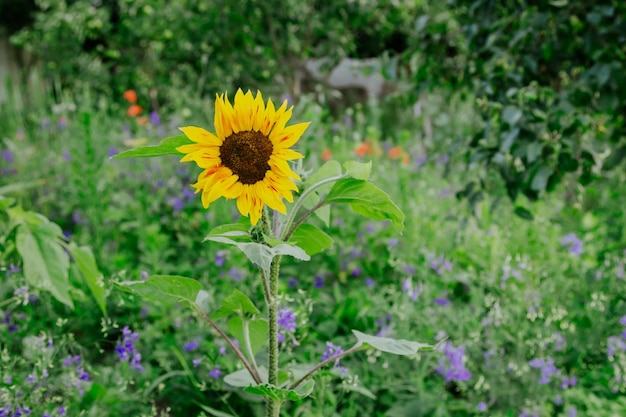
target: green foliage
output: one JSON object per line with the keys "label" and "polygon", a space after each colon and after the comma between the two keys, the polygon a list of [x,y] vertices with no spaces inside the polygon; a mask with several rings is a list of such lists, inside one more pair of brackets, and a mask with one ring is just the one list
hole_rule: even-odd
{"label": "green foliage", "polygon": [[185,145],[193,143],[184,135],[167,138],[162,140],[159,145],[151,146],[142,146],[128,150],[114,156],[115,159],[124,158],[142,158],[159,157],[167,155],[182,156],[183,154],[177,151],[176,148]]}
{"label": "green foliage", "polygon": [[[573,0],[534,4],[473,0],[452,2],[448,10],[435,9],[418,19],[418,42],[414,51],[406,53],[417,61],[419,68],[413,78],[414,84],[435,87],[443,85],[475,95],[483,125],[468,142],[464,138],[461,146],[469,145],[467,153],[469,163],[483,165],[498,172],[504,181],[509,197],[514,200],[521,194],[534,201],[546,192],[554,191],[559,183],[575,181],[584,186],[602,175],[602,170],[610,171],[620,166],[624,159],[626,128],[626,56],[624,28],[626,9],[623,2],[612,0],[592,2]],[[474,196],[482,191],[476,188]]]}

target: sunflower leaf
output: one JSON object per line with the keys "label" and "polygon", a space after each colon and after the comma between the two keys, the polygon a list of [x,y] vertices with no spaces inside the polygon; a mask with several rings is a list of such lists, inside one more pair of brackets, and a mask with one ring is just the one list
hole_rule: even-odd
{"label": "sunflower leaf", "polygon": [[327,234],[315,226],[307,223],[303,223],[295,230],[290,239],[290,243],[299,245],[307,254],[311,256],[327,249],[331,249],[333,245],[333,239]]}
{"label": "sunflower leaf", "polygon": [[261,313],[247,295],[236,289],[235,289],[232,294],[224,299],[220,308],[211,315],[212,319],[216,320],[236,313],[239,314],[247,314],[256,315]]}
{"label": "sunflower leaf", "polygon": [[237,246],[248,258],[252,263],[263,269],[267,276],[269,276],[271,263],[274,257],[278,255],[288,255],[300,260],[306,261],[310,260],[310,256],[300,247],[290,244],[284,243],[273,247],[269,247],[263,244],[254,242],[238,242],[223,235],[212,236],[210,235],[203,240],[207,240]]}
{"label": "sunflower leaf", "polygon": [[180,135],[172,137],[166,138],[161,141],[159,145],[151,146],[140,146],[136,148],[125,151],[113,156],[112,159],[131,158],[140,158],[157,157],[167,155],[183,156],[183,154],[175,149],[178,147],[194,143],[184,135]]}
{"label": "sunflower leaf", "polygon": [[399,232],[403,231],[404,214],[385,192],[371,183],[363,180],[349,178],[345,178],[336,182],[327,196],[326,195],[325,204],[331,204],[344,203],[349,204],[355,212],[369,218],[377,220],[391,220],[393,227]]}
{"label": "sunflower leaf", "polygon": [[179,302],[188,306],[193,309],[199,309],[196,301],[201,292],[201,286],[199,282],[194,279],[180,276],[157,275],[150,277],[145,281],[120,282],[115,285],[121,289],[157,303],[172,304]]}
{"label": "sunflower leaf", "polygon": [[268,398],[270,398],[281,403],[287,401],[298,401],[307,397],[312,393],[315,384],[315,380],[308,380],[294,390],[291,390],[278,388],[270,384],[266,384],[246,387],[243,391],[253,394],[259,395]]}
{"label": "sunflower leaf", "polygon": [[358,344],[368,346],[377,350],[388,353],[405,356],[408,355],[413,355],[417,353],[421,350],[431,350],[435,347],[431,345],[402,339],[395,339],[384,337],[371,336],[353,329],[352,332],[358,339]]}
{"label": "sunflower leaf", "polygon": [[365,180],[369,179],[371,171],[372,165],[371,161],[364,163],[356,161],[346,161],[343,165],[346,170],[346,174],[355,179]]}

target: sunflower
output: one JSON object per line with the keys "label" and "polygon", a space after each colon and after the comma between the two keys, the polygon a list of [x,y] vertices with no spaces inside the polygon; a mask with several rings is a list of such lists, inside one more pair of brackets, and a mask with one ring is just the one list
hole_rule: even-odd
{"label": "sunflower", "polygon": [[215,135],[200,127],[191,126],[179,128],[194,143],[178,147],[177,150],[185,155],[180,162],[194,161],[203,170],[194,186],[196,193],[202,192],[202,203],[205,208],[222,196],[228,199],[237,199],[237,208],[243,216],[250,216],[251,224],[256,225],[261,216],[264,204],[286,215],[286,207],[282,199],[293,202],[292,191],[298,191],[294,181],[301,179],[290,167],[287,161],[302,158],[302,154],[290,149],[299,139],[310,123],[303,123],[285,126],[292,114],[292,107],[288,109],[286,99],[278,110],[270,99],[266,106],[259,91],[255,98],[249,90],[245,95],[240,88],[236,93],[233,106],[225,94],[216,96],[214,121]]}

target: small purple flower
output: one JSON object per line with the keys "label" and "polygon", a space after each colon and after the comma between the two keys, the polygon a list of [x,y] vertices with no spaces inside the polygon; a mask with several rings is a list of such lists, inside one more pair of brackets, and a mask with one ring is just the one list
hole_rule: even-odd
{"label": "small purple flower", "polygon": [[562,246],[567,247],[568,253],[574,256],[580,256],[583,252],[583,243],[574,233],[570,233],[562,238],[561,243]]}
{"label": "small purple flower", "polygon": [[198,366],[199,366],[199,365],[202,361],[204,359],[200,358],[197,358],[192,360],[193,366],[194,368]]}
{"label": "small purple flower", "polygon": [[481,412],[483,412],[487,411],[487,404],[484,402],[479,402],[477,405],[477,410]]}
{"label": "small purple flower", "polygon": [[624,316],[620,318],[619,323],[624,326],[626,326],[626,316]]}
{"label": "small purple flower", "polygon": [[183,347],[184,350],[188,352],[191,352],[197,349],[200,345],[198,341],[197,340],[193,340],[191,341],[186,343]]}
{"label": "small purple flower", "polygon": [[388,248],[394,247],[398,245],[399,243],[398,239],[396,238],[390,238],[387,243]]}
{"label": "small purple flower", "polygon": [[552,376],[558,376],[560,373],[554,364],[554,360],[551,356],[546,358],[536,358],[530,361],[529,360],[529,365],[533,368],[541,370],[541,376],[538,382],[540,385],[544,385],[550,383]]}
{"label": "small purple flower", "polygon": [[27,376],[27,381],[29,384],[33,384],[37,382],[36,376],[32,373]]}
{"label": "small purple flower", "polygon": [[218,250],[215,256],[214,263],[216,267],[220,267],[224,266],[226,260],[226,256],[228,252],[224,250]]}
{"label": "small purple flower", "polygon": [[[335,345],[334,344],[330,342],[326,342],[326,349],[322,356],[322,361],[325,361],[335,357],[343,353],[344,351],[342,347]],[[334,366],[336,367],[340,367],[340,359],[336,359]]]}
{"label": "small purple flower", "polygon": [[350,272],[350,276],[353,278],[357,278],[361,276],[362,275],[362,271],[361,267],[357,266]]}
{"label": "small purple flower", "polygon": [[170,205],[175,213],[178,213],[184,209],[185,205],[185,204],[184,200],[178,197],[175,197],[170,200]]}
{"label": "small purple flower", "polygon": [[110,146],[108,150],[108,157],[111,158],[117,154],[118,152],[117,148],[113,146]]}
{"label": "small purple flower", "polygon": [[442,296],[434,299],[434,303],[440,306],[447,306],[451,303],[450,301],[447,297],[443,296]]}
{"label": "small purple flower", "polygon": [[66,412],[66,408],[62,406],[58,408],[58,414],[60,415],[64,415]]}
{"label": "small purple flower", "polygon": [[325,280],[323,276],[319,274],[316,274],[314,277],[314,287],[316,288],[320,288],[324,287],[325,283]]}
{"label": "small purple flower", "polygon": [[352,117],[350,115],[346,115],[343,120],[344,124],[347,128],[352,128],[354,124],[353,121]]}
{"label": "small purple flower", "polygon": [[464,381],[469,380],[472,376],[472,374],[465,366],[464,346],[455,347],[451,342],[447,342],[444,346],[443,349],[446,359],[440,359],[438,367],[436,371],[441,375],[443,375],[446,382],[453,381]]}
{"label": "small purple flower", "polygon": [[576,407],[570,407],[568,411],[568,417],[576,417],[577,413],[577,411]]}
{"label": "small purple flower", "polygon": [[149,117],[150,123],[155,126],[157,126],[161,124],[161,120],[157,111],[154,110],[150,112]]}
{"label": "small purple flower", "polygon": [[62,155],[63,159],[67,162],[70,162],[72,158],[71,159],[71,155],[68,151],[64,151]]}
{"label": "small purple flower", "polygon": [[183,196],[189,203],[189,201],[193,201],[195,198],[195,191],[188,187],[185,187],[183,190]]}
{"label": "small purple flower", "polygon": [[140,273],[140,278],[142,281],[146,281],[149,277],[149,273],[147,271],[143,270]]}
{"label": "small purple flower", "polygon": [[9,264],[8,271],[7,269],[6,276],[8,277],[12,275],[21,271],[21,269],[20,267],[13,264]]}
{"label": "small purple flower", "polygon": [[218,350],[218,353],[221,355],[225,355],[226,353],[226,347],[224,346],[220,346]]}
{"label": "small purple flower", "polygon": [[216,365],[215,368],[210,371],[209,370],[209,374],[212,378],[216,379],[218,379],[221,377],[222,373],[222,372],[219,365]]}
{"label": "small purple flower", "polygon": [[292,277],[291,276],[288,280],[288,288],[292,289],[298,286],[299,282],[296,278]]}
{"label": "small purple flower", "polygon": [[284,332],[291,333],[295,332],[297,327],[295,314],[288,308],[283,308],[278,314],[277,322],[280,327],[278,331],[278,341],[283,342],[286,337]]}
{"label": "small purple flower", "polygon": [[2,159],[3,159],[8,163],[10,164],[14,162],[14,157],[11,151],[7,149],[3,149],[1,153]]}
{"label": "small purple flower", "polygon": [[116,351],[121,362],[130,362],[130,366],[140,372],[144,369],[141,364],[141,354],[136,349],[134,344],[138,342],[138,332],[132,332],[128,326],[125,326],[122,331],[123,336],[121,340],[118,340]]}
{"label": "small purple flower", "polygon": [[241,281],[243,280],[243,276],[239,270],[235,267],[233,266],[229,271],[229,277],[237,281]]}
{"label": "small purple flower", "polygon": [[164,180],[160,179],[155,182],[155,186],[158,188],[162,188],[165,184]]}
{"label": "small purple flower", "polygon": [[375,282],[373,278],[371,277],[367,277],[366,279],[365,277],[364,284],[369,288],[374,288],[375,286]]}
{"label": "small purple flower", "polygon": [[4,381],[4,383],[8,385],[12,384],[13,380],[11,376],[5,376]]}

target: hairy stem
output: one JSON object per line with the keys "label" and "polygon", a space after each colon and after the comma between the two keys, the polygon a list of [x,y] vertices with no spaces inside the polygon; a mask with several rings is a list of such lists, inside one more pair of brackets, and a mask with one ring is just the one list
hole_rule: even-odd
{"label": "hairy stem", "polygon": [[242,321],[244,341],[251,364],[254,370],[258,373],[258,367],[256,363],[255,359],[251,345],[249,331],[249,325],[247,320],[242,315],[241,319]]}
{"label": "hairy stem", "polygon": [[[269,312],[269,373],[268,380],[269,384],[278,387],[278,359],[279,355],[278,342],[278,280],[280,264],[282,258],[279,254],[273,260],[271,264],[269,281],[270,285],[270,292],[271,298],[268,306]],[[267,417],[276,417],[280,415],[281,404],[271,399],[268,399],[267,410]]]}

